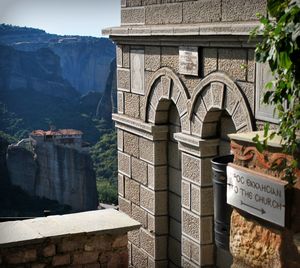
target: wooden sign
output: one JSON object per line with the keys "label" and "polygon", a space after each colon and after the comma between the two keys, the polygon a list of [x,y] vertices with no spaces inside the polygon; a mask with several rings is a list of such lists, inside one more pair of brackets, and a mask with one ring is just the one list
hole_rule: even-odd
{"label": "wooden sign", "polygon": [[199,70],[198,61],[199,63],[198,56],[198,47],[179,47],[179,73],[182,74],[187,75],[198,76],[198,68]]}
{"label": "wooden sign", "polygon": [[258,217],[281,226],[285,227],[285,185],[288,183],[267,175],[256,172],[230,163],[227,167],[227,203],[238,208]]}

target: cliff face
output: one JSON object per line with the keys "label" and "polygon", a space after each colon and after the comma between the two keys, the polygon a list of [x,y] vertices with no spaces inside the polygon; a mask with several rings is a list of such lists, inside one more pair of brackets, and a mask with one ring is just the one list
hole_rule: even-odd
{"label": "cliff face", "polygon": [[51,49],[60,57],[61,61],[62,74],[65,79],[67,79],[76,90],[82,94],[92,91],[103,92],[109,88],[109,77],[111,72],[115,72],[115,69],[111,71],[110,65],[115,56],[115,46],[110,40],[103,38],[81,37],[65,38],[61,38],[56,42],[51,42],[48,47]]}
{"label": "cliff face", "polygon": [[[41,30],[23,27],[16,27],[2,24],[0,27],[0,43],[13,47],[17,50],[31,52],[36,51],[42,48],[47,48],[56,54],[60,61],[60,65],[62,72],[62,77],[70,82],[70,83],[79,93],[84,94],[90,91],[94,91],[103,92],[108,86],[108,79],[111,72],[110,65],[115,58],[115,46],[108,38],[100,38],[76,36],[61,36],[47,33]],[[114,68],[112,72],[116,72]]]}
{"label": "cliff face", "polygon": [[7,156],[7,165],[9,176],[12,180],[11,179],[12,184],[19,186],[25,191],[29,193],[34,193],[35,183],[38,167],[37,162],[35,161],[33,152],[30,151],[25,148],[17,146],[9,146]]}
{"label": "cliff face", "polygon": [[[109,39],[101,38],[74,36],[61,36],[47,33],[41,30],[0,24],[0,130],[20,138],[26,137],[28,133],[35,129],[45,129],[52,125],[58,128],[72,128],[82,130],[85,134],[85,140],[91,143],[96,143],[99,139],[99,132],[96,126],[95,120],[104,119],[108,122],[108,127],[112,126],[111,115],[116,103],[116,73],[115,46]],[[7,114],[11,115],[8,119]]]}
{"label": "cliff face", "polygon": [[0,83],[1,89],[10,91],[15,90],[33,90],[37,92],[41,92],[46,95],[69,99],[73,99],[79,97],[78,92],[73,88],[69,82],[62,77],[62,71],[60,65],[60,60],[58,56],[48,48],[42,48],[36,51],[27,52],[23,51],[19,51],[11,47],[3,45],[0,45]]}
{"label": "cliff face", "polygon": [[104,92],[102,98],[98,101],[96,113],[97,116],[104,119],[108,121],[111,121],[111,112],[117,112],[117,84],[116,71],[115,73],[116,67],[116,62],[117,61],[113,60],[110,65],[111,72],[110,73],[108,78],[108,82],[107,84],[108,86]]}
{"label": "cliff face", "polygon": [[20,186],[25,191],[34,196],[44,197],[49,199],[58,201],[59,203],[71,206],[74,211],[80,211],[96,209],[98,204],[96,186],[96,181],[91,159],[88,153],[81,148],[73,148],[65,146],[53,144],[51,141],[43,143],[33,144],[32,152],[21,146],[9,146],[7,154],[7,164],[10,181],[14,185]]}

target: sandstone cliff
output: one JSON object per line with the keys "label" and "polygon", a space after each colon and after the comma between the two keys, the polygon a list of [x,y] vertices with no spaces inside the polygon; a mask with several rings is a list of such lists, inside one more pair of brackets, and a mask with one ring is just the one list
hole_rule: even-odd
{"label": "sandstone cliff", "polygon": [[47,48],[56,54],[60,60],[60,65],[62,72],[62,77],[70,82],[70,83],[79,93],[84,94],[90,91],[95,91],[102,92],[109,87],[109,78],[111,71],[115,72],[115,67],[112,71],[109,66],[115,57],[115,46],[108,38],[100,38],[81,36],[62,36],[53,34],[49,34],[42,30],[37,29],[0,24],[0,43],[10,46],[21,51],[33,52],[43,48]]}
{"label": "sandstone cliff", "polygon": [[37,29],[0,24],[0,130],[20,139],[26,137],[33,129],[45,129],[52,125],[58,128],[71,128],[78,129],[84,132],[84,139],[94,145],[99,139],[100,133],[97,127],[98,120],[103,119],[107,122],[107,129],[112,126],[111,116],[112,110],[115,111],[116,101],[116,73],[115,46],[108,38],[100,38],[76,36],[61,36],[47,33]]}
{"label": "sandstone cliff", "polygon": [[32,148],[28,149],[23,145],[10,145],[7,152],[7,164],[10,181],[13,185],[19,186],[31,195],[34,196],[44,197],[53,200],[57,200],[60,204],[70,205],[74,211],[79,211],[96,209],[98,204],[96,186],[96,181],[91,159],[88,152],[84,149],[80,147],[77,148],[70,146],[57,145],[51,142],[37,143],[32,143]]}
{"label": "sandstone cliff", "polygon": [[21,146],[13,146],[8,146],[7,161],[7,166],[9,174],[12,184],[19,186],[28,193],[33,194],[35,189],[35,183],[38,167],[37,161],[35,160],[34,153],[27,149]]}
{"label": "sandstone cliff", "polygon": [[20,51],[8,46],[0,44],[0,86],[2,91],[19,91],[23,89],[24,93],[30,90],[43,93],[44,94],[50,96],[58,97],[71,100],[79,97],[80,94],[76,91],[66,79],[62,78],[62,70],[60,64],[60,59],[54,52],[47,48],[43,48],[30,52]]}

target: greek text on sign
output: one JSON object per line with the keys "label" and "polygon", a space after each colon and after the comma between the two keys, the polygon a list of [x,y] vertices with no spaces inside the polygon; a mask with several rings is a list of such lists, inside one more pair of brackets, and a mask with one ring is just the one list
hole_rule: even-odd
{"label": "greek text on sign", "polygon": [[284,227],[285,223],[285,186],[287,182],[275,179],[273,177],[246,169],[230,163],[227,167],[227,203],[258,217]]}
{"label": "greek text on sign", "polygon": [[198,76],[198,47],[180,47],[179,50],[179,73],[182,74],[189,75]]}

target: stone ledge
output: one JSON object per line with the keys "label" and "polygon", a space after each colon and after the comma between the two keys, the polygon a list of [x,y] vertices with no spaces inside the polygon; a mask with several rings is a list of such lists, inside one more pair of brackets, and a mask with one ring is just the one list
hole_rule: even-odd
{"label": "stone ledge", "polygon": [[218,145],[220,140],[218,139],[204,139],[194,136],[182,133],[176,133],[175,132],[174,137],[178,142],[184,143],[191,146],[197,147],[197,148],[201,146],[209,147],[210,146],[216,146]]}
{"label": "stone ledge", "polygon": [[132,230],[137,229],[142,225],[139,222],[135,221],[125,214],[113,209],[108,209],[104,210],[101,210],[70,214],[52,216],[21,221],[16,221],[0,223],[0,248],[3,247],[36,243],[47,238],[63,237],[78,234],[88,233],[89,234],[116,234],[125,233]]}
{"label": "stone ledge", "polygon": [[[228,134],[228,137],[232,140],[237,141],[241,141],[251,143],[255,143],[251,140],[256,136],[257,133],[259,136],[261,141],[263,140],[263,136],[264,132],[262,131],[256,131],[252,132],[238,133],[232,134]],[[282,148],[282,144],[281,137],[276,135],[271,141],[268,141],[268,146],[271,147]]]}
{"label": "stone ledge", "polygon": [[259,25],[259,22],[227,22],[209,23],[205,23],[182,25],[169,25],[141,26],[126,26],[107,28],[102,30],[102,35],[117,36],[156,36],[160,35],[169,36],[184,36],[188,35],[201,36],[207,36],[212,35],[216,36],[220,35],[249,36],[249,32],[255,27]]}
{"label": "stone ledge", "polygon": [[216,155],[217,155],[217,148],[220,144],[220,140],[218,139],[203,139],[195,136],[182,133],[175,133],[174,135],[175,141],[176,139],[179,143],[179,147],[178,147],[180,151],[185,152],[194,156],[203,158],[204,157],[212,157]]}
{"label": "stone ledge", "polygon": [[158,126],[151,123],[146,123],[142,120],[133,118],[122,114],[118,114],[114,113],[111,118],[116,122],[116,128],[124,130],[150,140],[167,140],[168,126]]}

